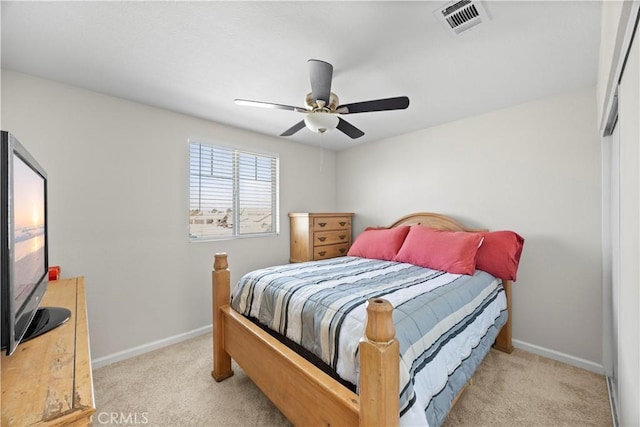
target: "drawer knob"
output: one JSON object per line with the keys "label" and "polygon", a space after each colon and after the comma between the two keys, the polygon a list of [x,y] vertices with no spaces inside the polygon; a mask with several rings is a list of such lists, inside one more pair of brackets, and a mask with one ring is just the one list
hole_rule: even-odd
{"label": "drawer knob", "polygon": [[340,226],[342,226],[346,225],[346,222],[342,221],[343,222],[339,222]]}
{"label": "drawer knob", "polygon": [[324,227],[328,224],[326,222],[322,222],[320,223],[319,224],[320,227]]}
{"label": "drawer knob", "polygon": [[318,239],[319,241],[324,242],[326,239],[326,237],[318,237]]}
{"label": "drawer knob", "polygon": [[321,256],[323,256],[328,252],[324,251],[320,251],[319,254]]}
{"label": "drawer knob", "polygon": [[340,235],[338,236],[340,240],[344,240],[346,237],[346,235],[342,234],[344,235]]}
{"label": "drawer knob", "polygon": [[340,248],[339,251],[340,253],[344,253],[346,252],[346,248]]}

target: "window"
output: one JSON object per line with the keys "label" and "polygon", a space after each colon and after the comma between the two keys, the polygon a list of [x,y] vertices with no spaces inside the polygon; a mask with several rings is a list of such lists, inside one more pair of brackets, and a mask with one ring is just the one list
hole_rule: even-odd
{"label": "window", "polygon": [[275,235],[279,232],[278,209],[278,156],[259,154],[226,147],[190,142],[190,195],[189,240],[194,241],[224,239],[247,236]]}

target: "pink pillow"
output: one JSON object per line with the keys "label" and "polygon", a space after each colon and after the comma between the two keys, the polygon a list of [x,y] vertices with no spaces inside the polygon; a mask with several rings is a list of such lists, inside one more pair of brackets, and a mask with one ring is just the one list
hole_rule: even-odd
{"label": "pink pillow", "polygon": [[487,272],[498,278],[515,281],[518,267],[524,243],[524,239],[519,235],[512,231],[494,231],[478,233],[484,237],[484,241],[479,249],[476,268]]}
{"label": "pink pillow", "polygon": [[348,252],[348,256],[354,256],[373,259],[389,260],[390,262],[395,257],[409,231],[410,226],[402,226],[397,228],[385,229],[367,229],[360,234],[350,248]]}
{"label": "pink pillow", "polygon": [[483,239],[482,235],[475,233],[447,231],[441,231],[422,226],[412,226],[400,250],[393,261],[403,262],[456,274],[462,274],[473,275],[475,271],[478,248],[481,244]]}

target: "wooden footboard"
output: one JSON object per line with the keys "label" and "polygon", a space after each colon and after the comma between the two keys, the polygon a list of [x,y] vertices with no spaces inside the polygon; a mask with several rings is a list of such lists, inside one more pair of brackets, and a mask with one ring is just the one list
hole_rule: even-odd
{"label": "wooden footboard", "polygon": [[229,304],[229,274],[226,254],[215,254],[213,277],[213,378],[220,381],[232,376],[231,357],[235,360],[255,383],[294,425],[332,425],[393,426],[399,424],[399,349],[392,320],[392,306],[388,301],[380,299],[369,300],[366,334],[360,345],[360,397],[352,392],[231,308]]}

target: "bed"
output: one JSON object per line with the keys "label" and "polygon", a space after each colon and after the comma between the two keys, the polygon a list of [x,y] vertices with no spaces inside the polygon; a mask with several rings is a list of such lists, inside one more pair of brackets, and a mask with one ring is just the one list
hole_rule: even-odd
{"label": "bed", "polygon": [[[230,362],[232,358],[294,425],[439,425],[464,389],[490,346],[511,353],[511,286],[516,272],[504,272],[500,265],[490,274],[480,268],[464,275],[454,268],[452,273],[406,262],[400,256],[417,232],[439,230],[438,236],[452,235],[476,242],[476,248],[491,235],[485,230],[471,229],[446,216],[428,213],[406,215],[391,226],[377,229],[366,235],[404,234],[393,259],[373,259],[350,249],[351,256],[261,269],[243,276],[231,297],[227,254],[216,254],[212,276],[213,296],[213,378],[219,382],[233,375]],[[516,270],[523,240],[513,232],[519,239],[510,256]]]}

